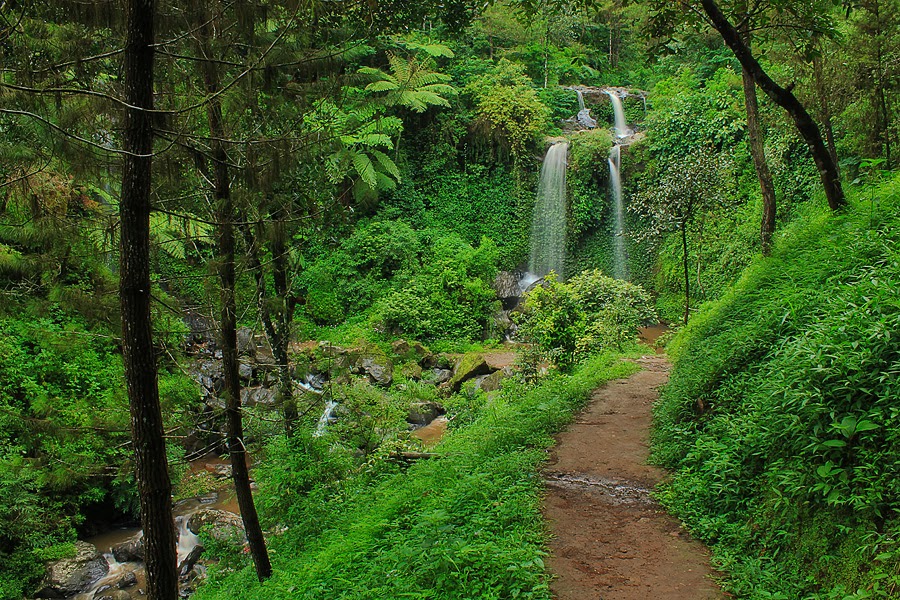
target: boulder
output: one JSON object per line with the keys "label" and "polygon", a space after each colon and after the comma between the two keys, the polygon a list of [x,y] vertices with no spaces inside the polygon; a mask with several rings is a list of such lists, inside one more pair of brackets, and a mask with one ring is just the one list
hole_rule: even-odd
{"label": "boulder", "polygon": [[200,558],[205,549],[201,544],[197,544],[180,564],[178,567],[179,577],[183,579],[187,578]]}
{"label": "boulder", "polygon": [[86,590],[94,583],[107,574],[109,570],[109,564],[94,545],[78,540],[75,544],[76,553],[75,557],[53,561],[47,565],[47,571],[41,588],[35,597],[42,598],[63,598],[74,595]]}
{"label": "boulder", "polygon": [[449,381],[452,377],[453,373],[451,369],[445,369],[434,367],[436,368],[431,369],[425,374],[424,379],[427,383],[431,383],[435,385],[440,385]]}
{"label": "boulder", "polygon": [[254,331],[248,327],[240,327],[237,331],[237,349],[239,355],[251,356],[255,356],[257,347],[256,345]]}
{"label": "boulder", "polygon": [[483,356],[477,353],[468,353],[458,360],[453,370],[453,374],[448,383],[449,388],[454,392],[458,392],[462,384],[466,381],[482,375],[490,374],[492,370],[485,360]]}
{"label": "boulder", "polygon": [[239,377],[244,380],[247,381],[251,380],[253,376],[253,367],[247,362],[241,361],[238,367]]}
{"label": "boulder", "polygon": [[144,541],[141,533],[131,539],[120,543],[112,547],[111,551],[116,561],[120,562],[143,562],[144,558]]}
{"label": "boulder", "polygon": [[355,365],[357,372],[367,374],[373,384],[385,387],[389,387],[393,379],[393,364],[387,357],[383,356],[366,355],[359,358]]}
{"label": "boulder", "polygon": [[244,537],[243,524],[240,516],[227,511],[208,508],[203,508],[191,515],[188,521],[188,529],[195,534],[199,533],[202,528],[206,527],[209,534],[212,538],[221,541],[229,541],[238,536],[242,541]]}
{"label": "boulder", "polygon": [[392,351],[399,356],[404,358],[411,353],[411,347],[407,341],[402,339],[398,339],[392,343]]}
{"label": "boulder", "polygon": [[412,380],[421,380],[423,373],[423,368],[417,363],[411,362],[402,366],[400,370],[401,374],[406,378]]}
{"label": "boulder", "polygon": [[122,575],[122,577],[115,582],[115,586],[119,589],[125,589],[137,585],[138,581],[137,577],[134,572],[127,572]]}
{"label": "boulder", "polygon": [[411,405],[406,420],[412,425],[423,426],[427,425],[446,412],[443,406],[434,402],[419,402]]}
{"label": "boulder", "polygon": [[250,388],[241,388],[241,404],[245,406],[275,406],[277,394],[276,390],[264,387],[254,387]]}
{"label": "boulder", "polygon": [[488,375],[482,376],[477,378],[476,388],[486,392],[492,392],[500,389],[502,381],[508,377],[506,375],[501,369]]}

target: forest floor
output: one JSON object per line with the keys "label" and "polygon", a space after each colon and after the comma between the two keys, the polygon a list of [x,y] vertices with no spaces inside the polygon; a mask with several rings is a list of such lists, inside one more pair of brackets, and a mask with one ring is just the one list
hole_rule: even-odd
{"label": "forest floor", "polygon": [[542,510],[553,534],[548,568],[556,576],[551,587],[557,600],[639,600],[656,599],[679,600],[712,600],[726,597],[715,584],[707,550],[682,529],[678,521],[666,513],[650,495],[650,491],[665,475],[664,471],[647,464],[651,408],[658,395],[657,388],[668,380],[669,363],[663,355],[644,356],[638,361],[644,369],[626,379],[614,381],[595,391],[588,406],[559,438],[544,473],[548,492]]}

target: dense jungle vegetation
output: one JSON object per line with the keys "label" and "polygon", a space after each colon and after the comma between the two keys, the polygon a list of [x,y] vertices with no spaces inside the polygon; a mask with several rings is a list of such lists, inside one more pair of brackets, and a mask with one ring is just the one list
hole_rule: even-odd
{"label": "dense jungle vegetation", "polygon": [[[539,470],[553,437],[601,383],[632,373],[639,325],[668,322],[673,374],[655,411],[653,458],[673,472],[658,497],[712,551],[728,591],[741,598],[862,599],[900,596],[900,188],[896,104],[900,97],[900,4],[896,0],[704,2],[520,0],[430,2],[145,3],[53,2],[0,5],[0,599],[30,598],[46,587],[46,563],[76,555],[76,540],[150,519],[166,536],[173,518],[148,517],[148,489],[164,505],[221,490],[223,483],[194,465],[204,454],[231,455],[238,490],[252,490],[239,465],[250,463],[259,522],[243,521],[251,543],[205,528],[204,577],[188,586],[197,598],[549,598]],[[559,139],[568,142],[565,268],[525,294],[508,290],[527,270],[536,188],[546,148]],[[614,279],[616,229],[608,160],[617,144],[624,188],[627,280]],[[840,207],[797,118],[777,100],[782,91],[808,112],[847,199]],[[442,442],[428,448],[410,432],[411,414],[439,410],[448,423]],[[722,35],[711,8],[721,9],[760,64],[750,75]],[[176,597],[175,555],[162,555],[166,566],[147,560],[160,599]],[[144,298],[153,350],[135,354],[133,298]],[[146,408],[161,416],[153,437],[165,461],[147,461],[150,444],[135,441]],[[617,138],[609,89],[621,96],[630,136]],[[149,286],[132,280],[134,256],[147,259]],[[577,89],[598,126],[581,125]],[[491,355],[516,352],[515,363],[491,367]]]}

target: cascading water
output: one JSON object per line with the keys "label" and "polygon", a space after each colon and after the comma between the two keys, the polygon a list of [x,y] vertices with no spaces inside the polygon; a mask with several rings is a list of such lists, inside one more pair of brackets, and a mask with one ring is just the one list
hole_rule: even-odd
{"label": "cascading water", "polygon": [[616,136],[619,138],[624,138],[629,136],[631,132],[629,130],[626,123],[623,105],[620,97],[614,92],[608,89],[605,93],[610,97],[613,106]]}
{"label": "cascading water", "polygon": [[611,147],[609,160],[611,194],[613,202],[613,277],[624,280],[628,278],[627,260],[625,244],[624,217],[624,210],[622,192],[622,186],[620,170],[621,162],[621,147],[617,143]]}
{"label": "cascading water", "polygon": [[590,129],[596,128],[598,122],[590,116],[590,111],[585,106],[583,94],[581,90],[576,89],[579,107],[579,112],[577,113],[576,120],[583,126]]}
{"label": "cascading water", "polygon": [[567,142],[557,142],[548,149],[541,171],[531,233],[529,271],[532,276],[542,277],[553,271],[562,279],[564,272],[566,220],[566,190]]}

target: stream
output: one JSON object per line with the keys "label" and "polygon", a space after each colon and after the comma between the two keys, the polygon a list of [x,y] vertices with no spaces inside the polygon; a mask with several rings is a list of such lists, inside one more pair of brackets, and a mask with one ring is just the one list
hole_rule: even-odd
{"label": "stream", "polygon": [[[143,562],[136,560],[117,560],[115,553],[124,558],[134,558],[128,550],[137,547],[143,534],[141,528],[120,528],[84,540],[95,546],[109,565],[109,572],[83,592],[69,596],[70,600],[126,600],[146,597],[146,576]],[[175,503],[173,509],[178,536],[177,551],[177,562],[182,581],[190,578],[191,567],[202,577],[206,568],[198,563],[195,567],[196,557],[191,557],[186,572],[181,573],[186,560],[199,545],[199,537],[189,527],[190,519],[202,509],[218,510],[235,515],[239,514],[236,497],[230,486],[226,485],[221,489],[208,495],[181,500]],[[216,456],[208,456],[191,462],[190,471],[196,473],[205,470],[212,473],[221,473],[223,468],[230,467],[230,461]],[[222,484],[227,484],[228,480],[223,480]]]}

